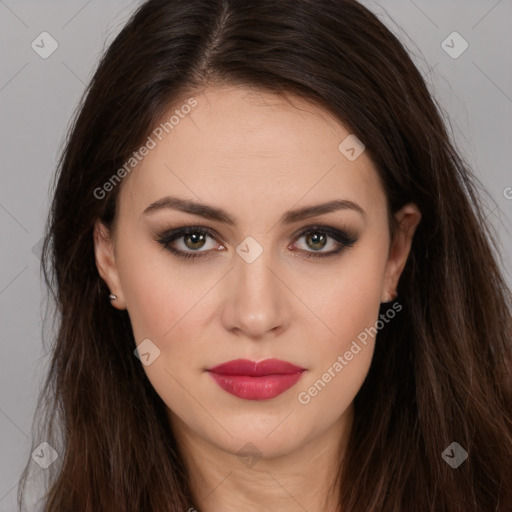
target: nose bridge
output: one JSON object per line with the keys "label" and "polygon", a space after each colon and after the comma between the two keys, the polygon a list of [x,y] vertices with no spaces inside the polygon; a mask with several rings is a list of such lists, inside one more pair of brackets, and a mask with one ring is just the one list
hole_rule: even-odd
{"label": "nose bridge", "polygon": [[250,236],[237,246],[237,254],[234,260],[234,269],[231,273],[225,315],[226,328],[243,330],[247,336],[258,337],[283,325],[287,321],[284,317],[286,300],[283,296],[283,287],[275,275],[274,260],[271,248],[263,246],[263,242],[257,241]]}
{"label": "nose bridge", "polygon": [[250,292],[252,296],[256,298],[262,295],[272,295],[272,289],[275,279],[274,275],[270,270],[272,263],[272,256],[270,247],[265,249],[261,246],[260,252],[250,242],[244,242],[236,249],[239,256],[235,264],[235,277],[240,290],[246,289],[246,292]]}

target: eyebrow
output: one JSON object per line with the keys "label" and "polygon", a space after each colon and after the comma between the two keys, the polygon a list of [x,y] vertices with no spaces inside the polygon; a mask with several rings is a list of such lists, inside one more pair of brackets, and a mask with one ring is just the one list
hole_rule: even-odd
{"label": "eyebrow", "polygon": [[[199,216],[207,219],[224,223],[232,226],[236,224],[236,220],[223,209],[190,200],[182,199],[175,196],[166,196],[154,202],[144,210],[143,215],[147,215],[161,210],[170,209]],[[284,224],[289,224],[303,220],[308,218],[325,214],[340,210],[352,210],[357,212],[366,218],[366,213],[361,206],[354,202],[340,199],[316,205],[303,207],[285,212],[281,217],[280,222]]]}

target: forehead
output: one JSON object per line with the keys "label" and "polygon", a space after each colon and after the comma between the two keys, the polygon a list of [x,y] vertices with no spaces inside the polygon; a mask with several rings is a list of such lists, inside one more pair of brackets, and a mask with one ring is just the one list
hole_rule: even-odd
{"label": "forehead", "polygon": [[231,86],[214,86],[193,97],[194,103],[175,104],[159,122],[151,136],[154,146],[123,182],[121,194],[121,211],[131,211],[139,216],[149,204],[167,195],[174,195],[215,205],[232,212],[234,216],[270,218],[293,206],[307,205],[338,199],[348,199],[359,203],[366,211],[385,208],[385,200],[376,172],[370,159],[364,151],[356,160],[350,162],[338,147],[351,133],[328,112],[300,97],[290,96],[289,101],[275,94],[247,88]]}

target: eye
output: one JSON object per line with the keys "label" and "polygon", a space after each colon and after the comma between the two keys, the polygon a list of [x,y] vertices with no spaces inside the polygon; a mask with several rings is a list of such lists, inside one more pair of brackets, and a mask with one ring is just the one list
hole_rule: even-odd
{"label": "eye", "polygon": [[[208,255],[203,253],[211,253],[215,248],[215,244],[208,246],[208,238],[216,239],[216,235],[211,229],[200,227],[189,226],[178,228],[160,235],[158,242],[166,249],[178,257],[186,259],[201,257],[205,257]],[[335,256],[345,249],[353,246],[357,240],[357,238],[337,229],[323,226],[311,226],[298,235],[295,241],[305,238],[305,248],[301,248],[300,251],[306,257],[324,257]],[[296,248],[297,241],[289,247]],[[330,251],[323,251],[327,247],[331,247]],[[221,250],[225,249],[224,245],[220,245]]]}
{"label": "eye", "polygon": [[[165,248],[175,255],[185,259],[199,257],[203,257],[203,255],[194,253],[210,252],[208,250],[204,251],[202,250],[206,245],[207,249],[213,249],[207,247],[207,237],[215,238],[214,232],[206,228],[195,227],[189,226],[191,227],[178,228],[161,236],[158,242],[162,244]],[[182,248],[177,248],[170,245],[177,240]]]}
{"label": "eye", "polygon": [[[336,255],[342,252],[345,248],[349,248],[353,246],[357,240],[357,238],[337,229],[323,226],[312,226],[298,236],[297,241],[304,237],[305,249],[301,249],[305,257],[328,257]],[[323,251],[327,247],[331,247],[331,250]],[[308,249],[314,249],[310,252]]]}

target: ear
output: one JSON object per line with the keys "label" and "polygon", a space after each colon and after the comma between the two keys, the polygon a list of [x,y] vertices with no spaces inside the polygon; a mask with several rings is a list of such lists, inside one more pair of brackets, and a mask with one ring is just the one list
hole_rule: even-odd
{"label": "ear", "polygon": [[118,297],[110,303],[118,309],[126,309],[116,261],[114,246],[109,230],[103,223],[98,220],[95,224],[93,238],[94,236],[94,242],[95,260],[98,271],[100,275],[107,285],[111,292]]}
{"label": "ear", "polygon": [[386,267],[382,302],[388,302],[392,300],[396,297],[396,291],[400,277],[406,264],[410,251],[414,234],[418,225],[421,220],[421,213],[415,204],[409,203],[403,207],[395,214],[395,218],[398,222],[399,226],[394,238],[391,242],[388,259]]}

